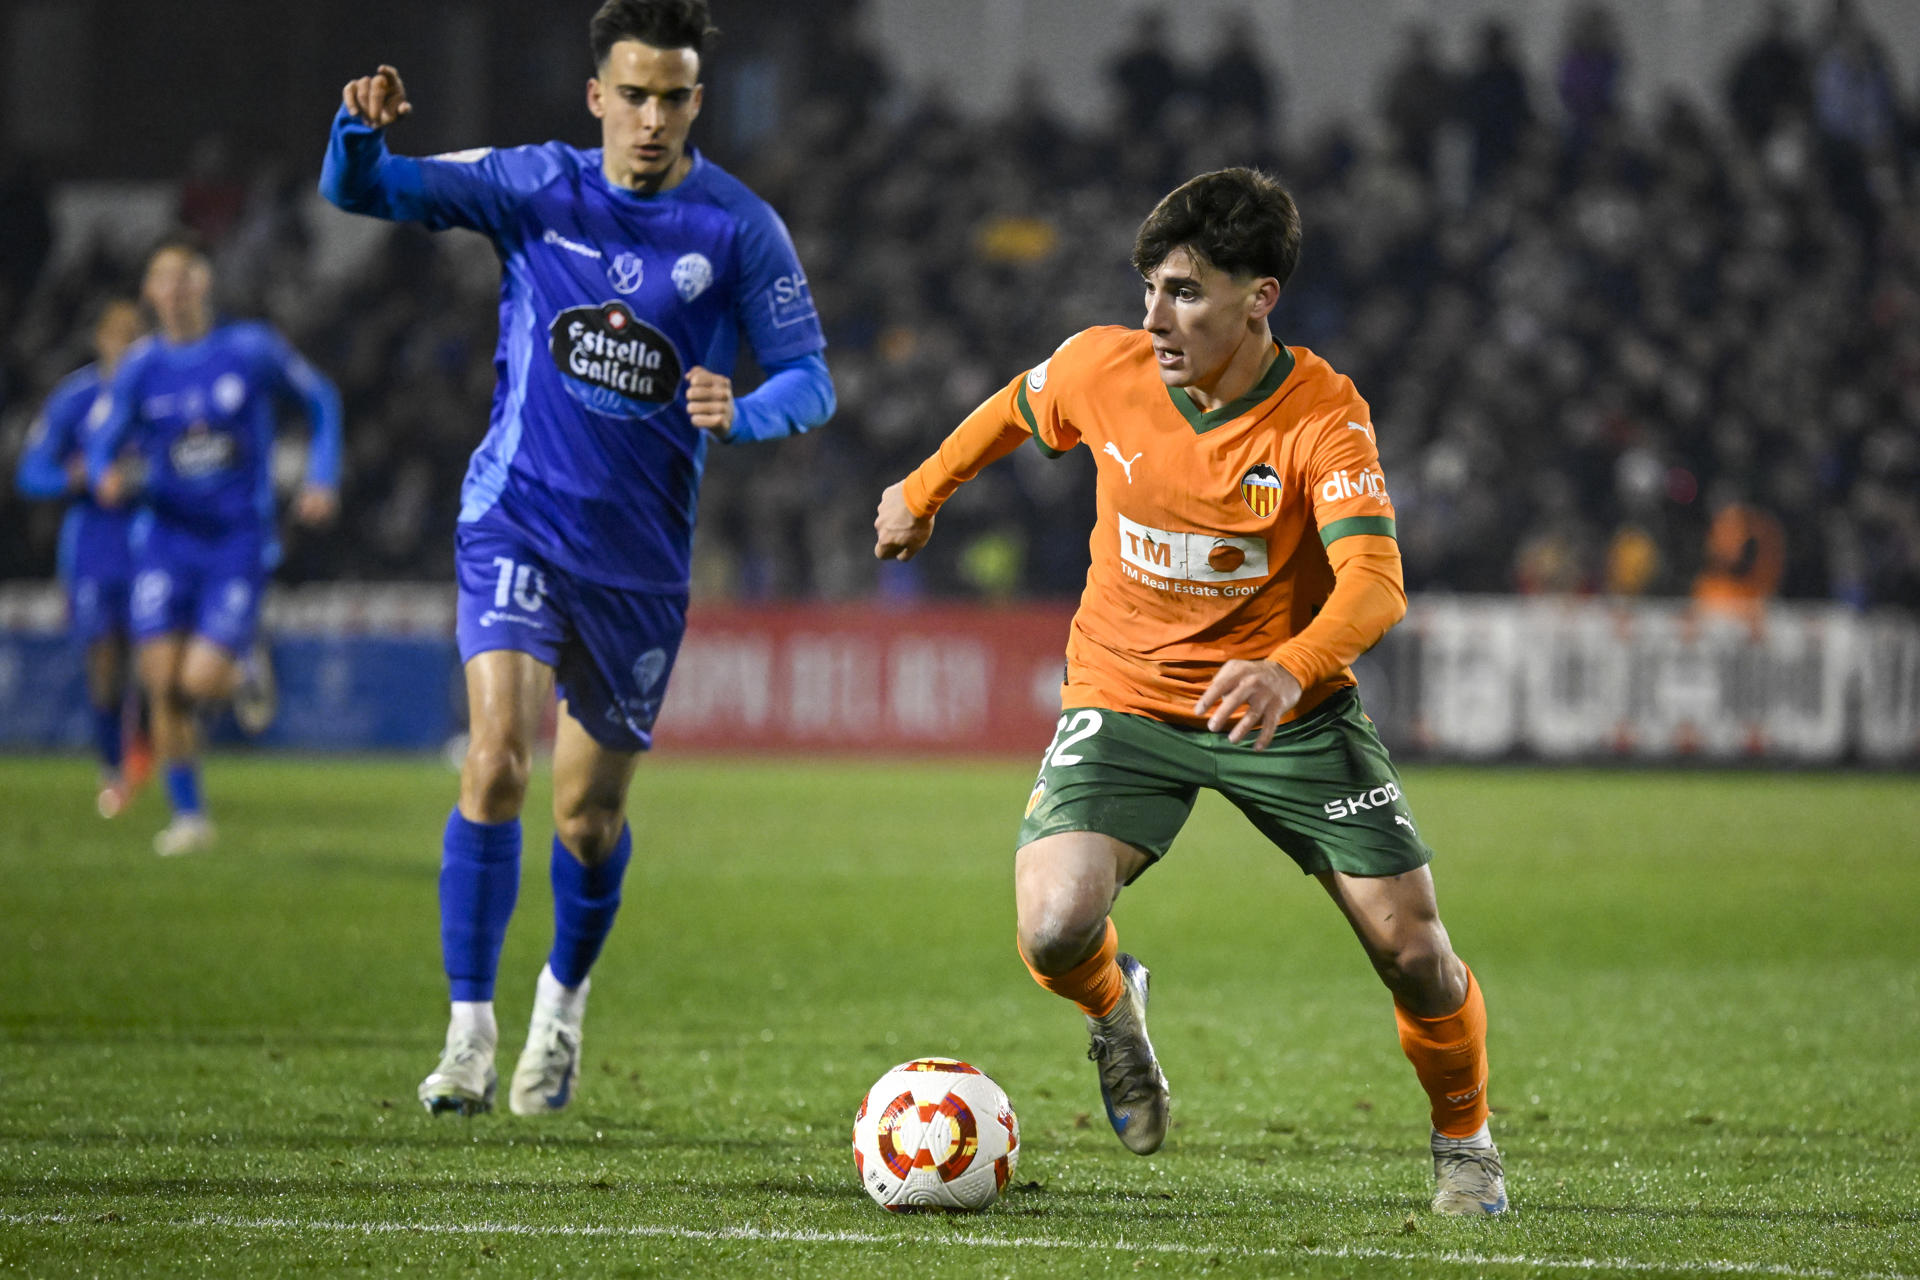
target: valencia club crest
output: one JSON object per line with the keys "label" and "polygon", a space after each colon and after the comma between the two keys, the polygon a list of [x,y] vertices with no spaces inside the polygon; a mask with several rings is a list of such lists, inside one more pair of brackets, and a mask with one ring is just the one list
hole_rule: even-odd
{"label": "valencia club crest", "polygon": [[1268,464],[1256,464],[1244,474],[1241,481],[1241,492],[1247,506],[1258,518],[1269,518],[1279,507],[1282,489],[1282,482],[1276,470]]}

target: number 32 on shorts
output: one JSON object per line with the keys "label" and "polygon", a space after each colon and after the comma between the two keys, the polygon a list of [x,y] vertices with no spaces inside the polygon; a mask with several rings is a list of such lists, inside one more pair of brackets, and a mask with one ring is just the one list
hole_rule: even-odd
{"label": "number 32 on shorts", "polygon": [[1069,749],[1098,733],[1103,723],[1101,712],[1090,709],[1082,709],[1060,716],[1053,740],[1043,755],[1041,766],[1042,772],[1049,767],[1066,767],[1080,764],[1085,757]]}

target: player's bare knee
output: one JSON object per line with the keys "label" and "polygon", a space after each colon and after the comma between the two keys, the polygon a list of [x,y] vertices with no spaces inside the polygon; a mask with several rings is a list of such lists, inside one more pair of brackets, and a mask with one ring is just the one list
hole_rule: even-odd
{"label": "player's bare knee", "polygon": [[605,862],[612,854],[625,823],[624,813],[616,809],[591,809],[572,813],[555,815],[556,835],[562,845],[583,865],[591,867]]}
{"label": "player's bare knee", "polygon": [[1420,1016],[1444,1016],[1459,1008],[1466,998],[1466,975],[1464,967],[1444,940],[1421,937],[1407,942],[1396,949],[1384,950],[1373,957],[1377,971],[1398,1002]]}
{"label": "player's bare knee", "polygon": [[514,745],[477,742],[470,746],[462,771],[461,808],[470,819],[485,822],[507,821],[519,815],[524,799],[531,767],[531,751]]}
{"label": "player's bare knee", "polygon": [[1019,933],[1019,945],[1027,963],[1036,971],[1051,977],[1069,972],[1097,950],[1104,935],[1105,914],[1092,919],[1082,918],[1082,912],[1042,912],[1031,923],[1023,913]]}
{"label": "player's bare knee", "polygon": [[192,712],[192,703],[176,674],[170,672],[165,674],[145,673],[142,680],[142,687],[152,705],[164,714],[186,715]]}

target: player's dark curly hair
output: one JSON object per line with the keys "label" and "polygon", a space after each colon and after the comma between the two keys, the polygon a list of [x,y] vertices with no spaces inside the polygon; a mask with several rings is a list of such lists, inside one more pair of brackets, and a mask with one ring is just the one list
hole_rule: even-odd
{"label": "player's dark curly hair", "polygon": [[698,56],[703,56],[708,42],[720,33],[710,22],[707,0],[605,0],[590,22],[589,37],[595,68],[604,66],[614,44],[623,40],[636,40],[659,49],[689,48]]}
{"label": "player's dark curly hair", "polygon": [[1284,288],[1298,262],[1302,229],[1297,208],[1289,192],[1274,178],[1256,169],[1236,167],[1203,174],[1187,181],[1163,198],[1141,225],[1130,260],[1143,276],[1155,269],[1175,249],[1184,248],[1221,270],[1237,276],[1274,277]]}

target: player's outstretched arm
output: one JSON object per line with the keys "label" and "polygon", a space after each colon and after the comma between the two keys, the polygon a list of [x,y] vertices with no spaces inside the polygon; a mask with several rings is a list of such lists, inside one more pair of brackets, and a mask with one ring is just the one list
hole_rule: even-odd
{"label": "player's outstretched arm", "polygon": [[318,188],[325,199],[344,210],[398,221],[421,218],[420,175],[399,158],[388,154],[382,130],[413,110],[396,68],[383,64],[374,74],[348,81],[342,89],[342,108],[335,116]]}
{"label": "player's outstretched arm", "polygon": [[22,497],[30,499],[54,499],[86,491],[86,474],[83,458],[78,468],[73,467],[68,442],[72,435],[56,417],[50,404],[35,422],[29,434],[27,445],[19,460],[16,475],[16,487]]}
{"label": "player's outstretched arm", "polygon": [[935,517],[931,514],[922,516],[915,513],[905,498],[906,481],[901,481],[889,486],[881,496],[875,521],[876,541],[875,554],[876,558],[909,561],[930,540]]}

